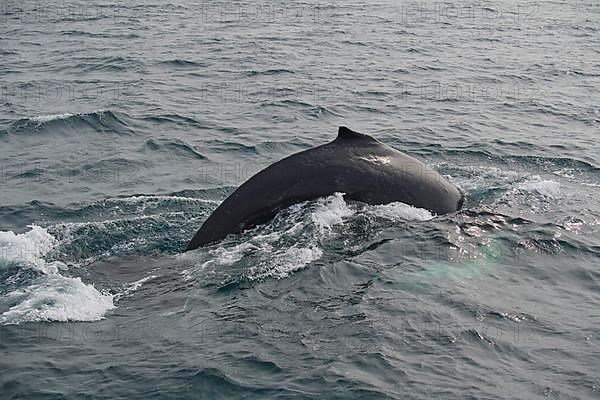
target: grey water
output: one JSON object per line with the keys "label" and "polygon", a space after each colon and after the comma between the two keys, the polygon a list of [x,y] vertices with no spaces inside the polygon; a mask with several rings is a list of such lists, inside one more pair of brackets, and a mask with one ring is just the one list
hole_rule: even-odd
{"label": "grey water", "polygon": [[[35,1],[2,0],[0,10],[0,399],[596,399],[600,394],[600,169],[598,137],[600,122],[600,5],[589,0],[535,2],[269,1]],[[206,218],[236,187],[262,168],[289,155],[333,140],[340,124],[368,134],[433,166],[467,193],[463,210],[443,217],[399,203],[377,206],[349,202],[339,194],[283,209],[273,221],[203,249],[184,253],[185,245]]]}

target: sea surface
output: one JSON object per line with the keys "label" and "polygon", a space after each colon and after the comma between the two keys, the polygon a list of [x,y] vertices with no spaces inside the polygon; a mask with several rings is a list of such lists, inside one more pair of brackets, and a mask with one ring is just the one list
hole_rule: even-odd
{"label": "sea surface", "polygon": [[[600,4],[591,0],[529,2],[273,1],[1,1],[0,12],[0,399],[600,399]],[[466,193],[466,206],[457,213],[439,216],[401,203],[373,206],[345,201],[342,193],[283,209],[273,221],[203,249],[184,253],[185,246],[204,220],[236,187],[262,168],[289,155],[333,140],[340,124],[368,134],[435,167]]]}

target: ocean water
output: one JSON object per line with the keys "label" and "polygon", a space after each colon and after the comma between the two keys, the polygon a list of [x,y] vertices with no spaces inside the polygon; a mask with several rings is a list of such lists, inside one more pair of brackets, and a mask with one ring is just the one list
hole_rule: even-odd
{"label": "ocean water", "polygon": [[[2,1],[0,10],[0,399],[597,399],[600,395],[600,169],[598,137],[600,122],[600,5],[592,0],[533,2],[267,1],[263,2],[141,1]],[[377,206],[346,202],[340,193],[282,210],[273,221],[206,248],[183,253],[188,240],[223,199],[258,170],[288,155],[333,140],[340,124],[364,132],[435,167],[465,191],[468,200],[461,212],[440,216],[399,203]]]}

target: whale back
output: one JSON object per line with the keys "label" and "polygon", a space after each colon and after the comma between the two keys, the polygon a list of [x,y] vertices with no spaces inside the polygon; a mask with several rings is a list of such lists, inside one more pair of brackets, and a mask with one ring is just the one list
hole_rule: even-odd
{"label": "whale back", "polygon": [[462,195],[455,187],[436,172],[419,161],[380,142],[371,136],[356,132],[346,127],[340,127],[336,139],[326,144],[294,154],[277,162],[257,173],[230,195],[207,219],[188,245],[187,251],[222,239],[229,234],[240,232],[271,220],[278,211],[293,204],[341,192],[348,198],[370,204],[384,204],[396,201],[427,209],[437,214],[456,211],[462,205]]}

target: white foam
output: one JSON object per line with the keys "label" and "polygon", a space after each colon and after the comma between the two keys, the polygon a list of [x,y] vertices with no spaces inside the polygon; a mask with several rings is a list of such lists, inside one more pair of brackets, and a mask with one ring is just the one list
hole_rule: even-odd
{"label": "white foam", "polygon": [[266,266],[258,266],[250,269],[251,274],[250,279],[260,279],[268,277],[272,277],[278,279],[282,279],[287,277],[294,272],[303,269],[309,264],[321,258],[323,253],[320,247],[313,244],[307,247],[291,247],[282,252],[278,252],[272,255]]}
{"label": "white foam", "polygon": [[287,277],[292,272],[302,269],[307,265],[321,258],[323,253],[321,249],[315,245],[308,247],[293,247],[286,250],[276,261],[277,269],[276,267],[273,276],[280,279]]}
{"label": "white foam", "polygon": [[119,300],[123,297],[129,296],[130,295],[134,292],[138,290],[143,284],[150,280],[157,278],[157,276],[155,275],[152,275],[145,277],[137,281],[130,283],[124,291],[113,296],[114,300]]}
{"label": "white foam", "polygon": [[3,303],[14,304],[9,310],[0,315],[0,324],[17,324],[22,322],[39,321],[91,321],[101,319],[106,311],[114,308],[113,295],[99,292],[93,285],[85,285],[80,278],[65,277],[58,272],[67,269],[66,265],[59,261],[48,262],[43,258],[59,243],[47,230],[36,225],[31,225],[28,232],[19,234],[9,231],[0,231],[0,265],[6,263],[14,263],[24,268],[32,268],[42,273],[33,283],[26,287],[9,293],[3,297]]}
{"label": "white foam", "polygon": [[378,216],[393,220],[428,220],[434,218],[433,214],[426,210],[400,203],[394,203],[378,206],[351,204],[346,203],[343,193],[337,193],[311,202],[304,202],[293,205],[279,213],[272,222],[259,227],[247,234],[251,239],[234,245],[225,241],[217,247],[195,253],[187,253],[181,257],[191,258],[196,266],[181,273],[188,279],[193,279],[198,271],[220,271],[223,267],[246,268],[248,280],[258,280],[268,278],[282,279],[318,260],[323,256],[323,245],[337,236],[347,234],[342,230],[336,229],[359,212]]}
{"label": "white foam", "polygon": [[[236,262],[242,259],[244,255],[253,250],[257,249],[257,246],[250,242],[247,242],[237,245],[232,248],[228,248],[220,247],[209,252],[212,255],[216,258],[219,264],[225,266],[232,265]],[[263,237],[268,240],[263,242],[263,244],[268,245],[269,242],[267,236]]]}
{"label": "white foam", "polygon": [[579,184],[586,186],[596,187],[600,187],[600,183],[590,183],[582,182]]}
{"label": "white foam", "polygon": [[165,213],[151,215],[144,215],[132,217],[108,219],[107,220],[87,222],[74,222],[60,223],[53,226],[55,228],[59,228],[63,230],[62,235],[67,236],[72,235],[72,231],[80,228],[93,227],[101,230],[105,230],[116,225],[124,222],[141,221],[149,219],[158,219],[166,217],[184,215],[185,213],[181,211]]}
{"label": "white foam", "polygon": [[106,312],[115,308],[113,301],[113,295],[100,292],[91,285],[84,284],[80,278],[65,277],[57,273],[44,276],[35,284],[31,285],[24,289],[15,291],[7,295],[8,301],[19,302],[0,316],[0,324],[16,324],[24,322],[41,321],[93,321],[102,319]]}
{"label": "white foam", "polygon": [[434,218],[434,215],[429,211],[425,209],[419,208],[400,202],[389,203],[389,204],[373,206],[370,208],[370,212],[374,215],[384,218],[394,220],[404,220],[402,221],[410,220],[425,221]]}
{"label": "white foam", "polygon": [[[375,206],[365,205],[363,209],[354,204],[350,205],[345,201],[343,192],[335,194],[318,200],[310,213],[310,219],[306,220],[307,202],[302,203],[289,207],[291,223],[297,218],[301,219],[279,235],[254,236],[258,238],[268,239],[264,242],[260,242],[258,246],[259,251],[263,252],[266,260],[250,268],[250,279],[261,279],[267,277],[282,279],[316,261],[322,257],[323,253],[321,243],[330,239],[335,234],[333,227],[343,225],[345,220],[352,217],[360,209],[366,213],[370,213],[394,220],[419,220],[424,221],[434,218],[433,214],[426,210],[407,205],[399,202],[385,205]],[[300,240],[293,241],[293,245],[283,251],[275,241],[280,239],[293,238],[311,221],[317,230],[311,236],[305,237],[300,236]],[[240,259],[245,255],[235,252],[236,259]],[[220,257],[219,262],[224,260]]]}
{"label": "white foam", "polygon": [[[283,211],[269,224],[257,227],[248,241],[233,245],[226,242],[205,252],[181,256],[185,258],[198,258],[196,266],[181,273],[188,279],[193,279],[196,273],[210,267],[219,270],[223,267],[234,267],[238,262],[246,269],[248,279],[257,280],[270,277],[278,279],[284,278],[322,257],[323,252],[320,246],[320,241],[329,237],[332,233],[332,227],[343,223],[344,218],[351,216],[356,212],[344,201],[342,192],[334,195],[319,199],[315,203],[307,202],[295,204]],[[314,225],[314,230],[309,228]]]}
{"label": "white foam", "polygon": [[560,194],[560,183],[555,181],[549,180],[539,180],[539,176],[536,180],[521,183],[517,187],[517,189],[522,191],[536,193],[546,197],[557,198]]}
{"label": "white foam", "polygon": [[41,271],[45,273],[49,273],[55,270],[56,265],[47,264],[43,257],[56,246],[57,242],[55,238],[49,234],[47,230],[37,225],[29,225],[30,231],[18,235],[11,231],[0,231],[0,263],[14,263],[23,264]]}
{"label": "white foam", "polygon": [[148,202],[171,201],[197,202],[201,203],[205,203],[220,204],[222,201],[180,196],[156,195],[138,195],[140,196],[135,196],[120,198],[112,198],[105,201],[110,202],[138,203]]}
{"label": "white foam", "polygon": [[[515,183],[523,180],[530,176],[528,172],[517,169],[513,170],[493,166],[471,165],[459,166],[453,165],[449,168],[460,172],[450,177],[444,176],[450,181],[460,188],[463,192],[480,191],[486,191],[492,188],[497,188],[509,190],[513,188]],[[445,166],[442,162],[439,166]]]}
{"label": "white foam", "polygon": [[39,124],[45,123],[56,120],[66,119],[70,117],[74,116],[74,114],[66,113],[63,114],[49,115],[38,116],[27,118],[31,121],[36,122]]}
{"label": "white foam", "polygon": [[575,170],[572,168],[564,168],[559,170],[553,171],[553,174],[569,179],[574,179],[575,177]]}
{"label": "white foam", "polygon": [[349,208],[343,197],[344,193],[335,193],[334,195],[319,199],[315,208],[312,212],[312,220],[322,233],[326,231],[331,231],[332,226],[344,223],[343,219],[354,214],[353,210]]}
{"label": "white foam", "polygon": [[267,247],[270,247],[269,242],[274,238],[269,235],[265,235],[254,239],[261,242],[259,247],[250,241],[239,244],[232,247],[227,247],[222,245],[207,252],[211,259],[206,259],[200,252],[201,259],[198,261],[198,253],[193,251],[180,254],[175,258],[185,262],[190,261],[194,262],[194,267],[182,271],[181,274],[186,280],[194,279],[197,272],[202,271],[211,265],[215,265],[217,269],[224,267],[231,266],[243,259],[243,257],[254,251],[263,250]]}

